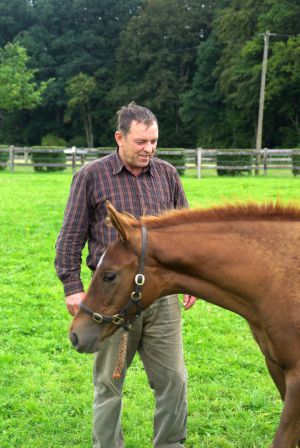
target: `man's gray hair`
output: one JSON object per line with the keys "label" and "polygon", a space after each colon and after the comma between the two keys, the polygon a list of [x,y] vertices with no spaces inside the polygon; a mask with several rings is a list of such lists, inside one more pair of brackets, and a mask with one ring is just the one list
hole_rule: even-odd
{"label": "man's gray hair", "polygon": [[134,102],[130,102],[127,106],[123,106],[117,113],[117,130],[121,132],[125,136],[127,135],[130,129],[132,121],[136,121],[140,123],[142,122],[148,126],[152,125],[154,123],[158,124],[157,118],[155,116],[150,110],[144,107],[138,105]]}

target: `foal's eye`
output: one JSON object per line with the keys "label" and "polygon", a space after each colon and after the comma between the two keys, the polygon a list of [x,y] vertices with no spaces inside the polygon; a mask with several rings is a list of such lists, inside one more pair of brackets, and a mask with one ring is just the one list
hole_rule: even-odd
{"label": "foal's eye", "polygon": [[113,282],[116,277],[116,273],[112,272],[107,272],[103,274],[103,281],[106,282]]}

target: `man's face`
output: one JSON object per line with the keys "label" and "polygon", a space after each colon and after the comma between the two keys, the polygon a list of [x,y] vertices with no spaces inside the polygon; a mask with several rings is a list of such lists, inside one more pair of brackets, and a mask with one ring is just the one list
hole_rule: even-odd
{"label": "man's face", "polygon": [[150,160],[155,154],[158,140],[158,127],[156,122],[154,122],[148,126],[146,124],[135,121],[133,121],[127,135],[125,136],[120,132],[116,130],[115,137],[119,147],[119,155],[125,165],[130,168],[137,169],[141,169],[147,166]]}

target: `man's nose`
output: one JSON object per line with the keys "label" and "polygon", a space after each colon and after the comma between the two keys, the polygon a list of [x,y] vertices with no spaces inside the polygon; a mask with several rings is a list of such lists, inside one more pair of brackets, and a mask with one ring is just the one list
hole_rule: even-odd
{"label": "man's nose", "polygon": [[153,146],[151,142],[149,141],[150,142],[146,142],[144,148],[148,153],[149,151],[149,153],[153,151]]}

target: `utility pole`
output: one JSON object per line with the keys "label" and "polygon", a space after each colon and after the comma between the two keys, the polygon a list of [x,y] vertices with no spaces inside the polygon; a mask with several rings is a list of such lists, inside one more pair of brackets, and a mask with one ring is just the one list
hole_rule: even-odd
{"label": "utility pole", "polygon": [[259,109],[257,130],[256,143],[256,149],[257,153],[256,158],[256,165],[255,174],[258,175],[259,173],[259,167],[261,160],[261,156],[260,152],[262,148],[262,142],[263,120],[264,109],[265,89],[266,82],[267,64],[268,58],[269,40],[270,36],[277,35],[268,31],[267,31],[263,34],[259,34],[264,36],[264,48],[262,66],[261,83],[260,92]]}

